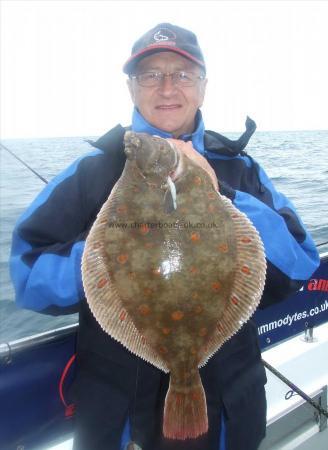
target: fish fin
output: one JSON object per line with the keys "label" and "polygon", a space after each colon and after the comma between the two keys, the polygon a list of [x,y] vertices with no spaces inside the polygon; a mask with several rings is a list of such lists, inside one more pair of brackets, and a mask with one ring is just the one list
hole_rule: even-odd
{"label": "fish fin", "polygon": [[266,264],[265,253],[262,241],[258,232],[247,216],[236,208],[229,199],[219,194],[232,218],[235,231],[237,249],[237,260],[235,270],[234,280],[227,305],[218,321],[215,331],[207,345],[207,351],[199,363],[199,367],[204,366],[210,358],[223,344],[226,341],[239,330],[246,321],[253,315],[260,301],[264,288],[266,273]]}
{"label": "fish fin", "polygon": [[165,372],[169,372],[168,367],[162,359],[149,345],[146,340],[136,328],[130,316],[124,307],[107,268],[108,266],[108,258],[104,243],[104,238],[108,223],[112,202],[115,201],[115,194],[119,181],[114,187],[111,194],[99,212],[87,238],[82,258],[82,276],[83,284],[88,304],[93,315],[103,330],[137,356],[152,364]]}
{"label": "fish fin", "polygon": [[198,382],[188,389],[180,389],[172,383],[171,379],[165,402],[164,412],[163,433],[166,438],[184,440],[190,438],[196,438],[208,431],[208,419],[205,393],[198,372]]}

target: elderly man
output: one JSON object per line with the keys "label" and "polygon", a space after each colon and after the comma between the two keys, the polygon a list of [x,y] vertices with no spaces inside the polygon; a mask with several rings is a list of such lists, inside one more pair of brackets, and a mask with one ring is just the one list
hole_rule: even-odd
{"label": "elderly man", "polygon": [[[264,386],[266,379],[254,324],[250,320],[218,351],[200,371],[206,395],[209,424],[208,432],[196,439],[178,440],[165,439],[162,434],[162,410],[168,383],[168,376],[132,354],[103,331],[92,315],[85,300],[82,285],[80,264],[86,236],[99,210],[122,172],[124,166],[123,139],[125,129],[117,126],[92,144],[96,150],[79,159],[49,184],[18,222],[14,235],[12,258],[12,274],[17,293],[17,301],[23,307],[50,314],[70,313],[79,306],[80,320],[77,359],[76,397],[77,411],[74,450],[118,450],[122,448],[141,448],[145,450],[255,450],[265,435],[266,409]],[[206,131],[200,110],[203,102],[207,82],[205,63],[195,35],[188,30],[169,24],[160,24],[141,37],[133,47],[131,56],[124,66],[124,72],[129,76],[128,85],[134,106],[131,130],[192,142],[183,151],[207,171],[222,194],[230,198],[235,206],[247,214],[259,231],[265,246],[268,267],[266,284],[262,300],[262,308],[280,300],[298,289],[318,266],[318,256],[313,243],[289,201],[276,191],[264,172],[256,162],[243,151],[256,126],[249,118],[246,123],[247,130],[238,141],[232,141],[213,131]]]}

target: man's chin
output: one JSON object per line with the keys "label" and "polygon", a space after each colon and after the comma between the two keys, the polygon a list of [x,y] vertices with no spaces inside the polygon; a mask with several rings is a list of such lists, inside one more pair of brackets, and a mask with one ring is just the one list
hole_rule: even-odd
{"label": "man's chin", "polygon": [[171,136],[176,138],[182,135],[182,134],[186,134],[188,132],[183,131],[183,127],[177,127],[176,122],[174,125],[171,123],[166,123],[162,121],[159,121],[155,123],[152,123],[152,125],[161,130],[167,133],[169,133],[173,135]]}

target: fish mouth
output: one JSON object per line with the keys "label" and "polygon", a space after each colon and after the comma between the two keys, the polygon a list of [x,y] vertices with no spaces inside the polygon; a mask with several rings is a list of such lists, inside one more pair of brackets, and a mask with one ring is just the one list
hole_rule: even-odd
{"label": "fish mouth", "polygon": [[167,141],[174,152],[174,158],[175,158],[173,163],[172,168],[169,173],[169,176],[173,182],[177,180],[181,174],[182,172],[182,160],[180,152],[178,148],[169,140],[167,140]]}
{"label": "fish mouth", "polygon": [[169,176],[174,183],[176,182],[182,177],[184,169],[183,158],[182,159],[180,155],[178,152],[176,162],[172,169],[169,173]]}

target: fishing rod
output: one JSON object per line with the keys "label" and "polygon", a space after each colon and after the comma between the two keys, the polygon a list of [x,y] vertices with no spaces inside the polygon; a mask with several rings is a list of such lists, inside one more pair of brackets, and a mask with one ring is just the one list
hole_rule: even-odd
{"label": "fishing rod", "polygon": [[[26,167],[31,171],[46,184],[48,184],[48,181],[41,175],[35,170],[30,166],[23,160],[19,157],[12,151],[5,146],[5,145],[0,142],[1,147],[8,152],[19,161]],[[328,244],[328,241],[326,241],[315,245],[318,247]],[[91,142],[93,141],[86,140],[86,142]]]}
{"label": "fishing rod", "polygon": [[271,372],[288,386],[292,389],[291,394],[287,393],[285,397],[287,401],[287,399],[291,398],[289,397],[295,392],[299,395],[308,403],[321,414],[328,418],[328,411],[324,408],[318,403],[312,400],[312,398],[310,397],[293,383],[267,362],[266,361],[262,359],[262,361],[265,367]]}
{"label": "fishing rod", "polygon": [[8,148],[2,143],[0,141],[0,146],[9,153],[31,171],[46,184],[48,184],[48,180],[47,180],[42,176],[35,170],[19,157],[12,151]]}

